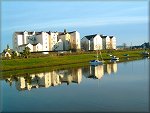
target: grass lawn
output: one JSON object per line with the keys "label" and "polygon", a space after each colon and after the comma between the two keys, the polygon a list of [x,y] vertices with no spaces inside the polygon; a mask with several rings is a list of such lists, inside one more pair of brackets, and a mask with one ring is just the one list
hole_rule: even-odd
{"label": "grass lawn", "polygon": [[[1,63],[0,70],[5,71],[11,70],[24,69],[40,68],[43,67],[51,67],[68,65],[68,66],[70,65],[83,63],[88,64],[90,60],[96,59],[96,53],[94,52],[84,52],[86,53],[76,54],[70,54],[62,56],[54,56],[50,54],[43,57],[39,57],[35,55],[34,54],[34,58],[32,54],[29,58],[25,59],[25,58],[16,59],[6,60],[1,60]],[[144,50],[128,51],[130,50],[122,51],[117,50],[119,51],[111,51],[110,55],[111,54],[114,55],[120,58],[120,61],[122,61],[127,57],[131,59],[141,58],[143,56],[140,53]],[[102,51],[102,56],[103,58],[106,62],[106,64],[109,59],[110,61],[110,56],[108,56],[108,52],[104,51]],[[124,56],[124,54],[129,54],[129,56]]]}

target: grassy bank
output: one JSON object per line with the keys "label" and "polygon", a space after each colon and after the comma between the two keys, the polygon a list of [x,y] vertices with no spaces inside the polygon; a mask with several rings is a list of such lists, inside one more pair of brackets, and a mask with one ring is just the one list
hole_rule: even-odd
{"label": "grassy bank", "polygon": [[[90,60],[96,59],[96,55],[95,52],[85,52],[83,53],[72,53],[65,55],[61,56],[53,55],[52,54],[46,55],[42,57],[41,55],[40,57],[37,55],[32,55],[27,59],[23,58],[7,60],[2,60],[1,63],[0,70],[5,71],[27,69],[37,68],[46,67],[50,67],[54,68],[59,66],[72,65],[76,65],[83,64],[83,63],[87,65],[88,64]],[[144,50],[139,50],[135,51],[109,51],[109,53],[114,55],[120,58],[120,61],[123,61],[127,59],[125,58],[130,58],[131,60],[134,59],[141,58],[143,57],[140,53]],[[110,56],[108,56],[108,51],[102,51],[102,54],[103,58],[106,62],[106,63],[110,60]],[[129,54],[129,56],[124,56],[124,54]]]}

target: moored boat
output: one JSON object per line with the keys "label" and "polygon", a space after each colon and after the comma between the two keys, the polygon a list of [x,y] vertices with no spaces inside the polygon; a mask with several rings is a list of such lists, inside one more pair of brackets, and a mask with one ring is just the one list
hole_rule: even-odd
{"label": "moored boat", "polygon": [[110,59],[113,60],[119,60],[119,58],[115,56],[114,56]]}
{"label": "moored boat", "polygon": [[95,60],[91,60],[89,63],[92,65],[96,65],[103,64],[104,61]]}

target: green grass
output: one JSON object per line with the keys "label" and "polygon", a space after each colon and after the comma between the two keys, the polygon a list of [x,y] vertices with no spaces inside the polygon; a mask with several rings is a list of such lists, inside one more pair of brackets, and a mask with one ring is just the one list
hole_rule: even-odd
{"label": "green grass", "polygon": [[[30,69],[34,68],[49,67],[56,67],[61,66],[63,67],[65,65],[70,65],[82,63],[88,64],[89,61],[97,58],[94,57],[96,56],[95,52],[86,52],[86,53],[79,54],[81,53],[73,54],[68,54],[63,56],[51,55],[52,54],[41,56],[31,55],[30,58],[27,59],[23,58],[19,59],[3,60],[1,62],[0,70],[5,71],[21,69]],[[121,61],[123,61],[127,58],[134,59],[140,58],[143,56],[140,54],[142,51],[143,50],[139,50],[135,51],[111,51],[111,55],[112,54],[120,58]],[[110,58],[107,51],[102,51],[102,55],[104,60],[110,60]],[[122,55],[129,54],[129,56],[127,57]]]}

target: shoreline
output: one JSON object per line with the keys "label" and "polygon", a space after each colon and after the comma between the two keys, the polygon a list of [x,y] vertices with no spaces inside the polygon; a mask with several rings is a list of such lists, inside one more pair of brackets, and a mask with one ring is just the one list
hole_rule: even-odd
{"label": "shoreline", "polygon": [[[11,71],[16,70],[20,70],[31,69],[44,68],[49,67],[47,68],[64,67],[64,66],[67,67],[74,65],[79,65],[84,64],[89,65],[89,61],[95,59],[96,54],[94,53],[88,53],[86,54],[73,54],[61,56],[53,56],[49,55],[42,57],[40,57],[36,56],[38,58],[34,58],[35,56],[30,58],[24,59],[20,59],[2,60],[1,62],[0,71],[3,72]],[[138,51],[139,50],[135,51],[121,51],[123,52],[117,51],[112,51],[115,53],[111,53],[114,55],[118,57],[119,57],[119,62],[123,62],[132,60],[132,61],[137,59],[141,59],[144,57],[139,53],[142,51]],[[103,59],[106,62],[104,63],[109,63],[110,59],[110,57],[107,52],[103,52],[105,53],[102,53]],[[129,56],[123,56],[123,54],[129,54]]]}
{"label": "shoreline", "polygon": [[[71,68],[76,68],[85,66],[89,66],[90,64],[86,62],[82,63],[78,63],[72,64],[71,65],[65,64],[62,66],[56,66],[50,67],[52,66],[48,67],[36,68],[20,69],[14,70],[9,70],[1,71],[1,74],[2,76],[0,76],[1,79],[1,77],[4,78],[2,77],[9,76],[18,75],[22,76],[20,75],[31,74],[36,73],[47,72],[57,70],[61,70]],[[136,58],[132,59],[119,61],[116,62],[118,63],[129,62],[138,60],[142,60],[144,58]],[[104,65],[106,64],[110,64],[114,62],[108,62],[110,61],[106,62],[105,61]]]}

